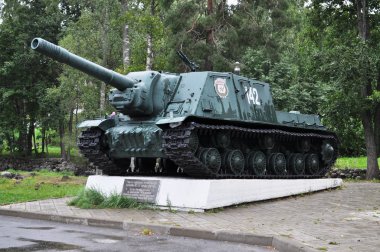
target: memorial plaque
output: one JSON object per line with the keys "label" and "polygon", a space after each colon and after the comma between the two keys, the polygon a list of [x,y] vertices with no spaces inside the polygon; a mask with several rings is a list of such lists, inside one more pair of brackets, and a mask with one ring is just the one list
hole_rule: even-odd
{"label": "memorial plaque", "polygon": [[160,180],[150,180],[130,179],[125,179],[123,187],[122,195],[132,198],[133,198],[141,202],[150,203],[156,203],[156,198],[160,184]]}

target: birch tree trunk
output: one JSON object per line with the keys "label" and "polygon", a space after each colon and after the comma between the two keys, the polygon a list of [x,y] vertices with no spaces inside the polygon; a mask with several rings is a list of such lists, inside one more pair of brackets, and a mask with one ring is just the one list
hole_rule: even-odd
{"label": "birch tree trunk", "polygon": [[[206,39],[206,43],[210,48],[213,44],[213,27],[210,27],[207,31]],[[205,60],[205,70],[211,71],[212,69],[213,71],[213,64],[210,58],[210,54],[207,54]],[[213,13],[213,0],[207,0],[207,15],[212,15]]]}
{"label": "birch tree trunk", "polygon": [[32,136],[33,146],[35,155],[37,156],[38,154],[38,146],[36,141],[35,128],[33,123],[32,132],[31,131]]}
{"label": "birch tree trunk", "polygon": [[[153,24],[150,24],[150,26],[148,30],[147,39],[147,51],[146,66],[146,70],[152,70],[153,66],[154,55],[153,52],[153,30],[152,28]],[[150,13],[153,17],[155,14],[155,0],[151,0],[150,11]]]}
{"label": "birch tree trunk", "polygon": [[[123,34],[123,62],[124,70],[128,70],[127,69],[130,64],[130,48],[129,29],[129,25],[127,24],[124,25]],[[128,0],[123,0],[121,2],[123,11],[125,14],[128,10]]]}
{"label": "birch tree trunk", "polygon": [[153,62],[153,54],[152,49],[153,45],[152,36],[149,32],[147,35],[147,51],[146,66],[146,70],[152,70]]}
{"label": "birch tree trunk", "polygon": [[[105,11],[105,15],[104,20],[102,27],[102,66],[107,67],[109,51],[109,37],[108,39],[109,33],[109,10],[107,6],[104,11]],[[100,106],[99,106],[102,116],[105,110],[106,89],[106,84],[103,82],[101,82],[100,91]]]}
{"label": "birch tree trunk", "polygon": [[130,64],[130,48],[129,31],[129,27],[127,23],[124,27],[123,38],[123,62],[124,70],[126,70]]}

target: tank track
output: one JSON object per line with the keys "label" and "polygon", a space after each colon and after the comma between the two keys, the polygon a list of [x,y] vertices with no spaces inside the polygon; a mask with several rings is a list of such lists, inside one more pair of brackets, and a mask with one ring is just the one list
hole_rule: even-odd
{"label": "tank track", "polygon": [[176,163],[179,167],[183,169],[184,173],[192,177],[219,179],[304,179],[321,178],[330,170],[337,157],[337,151],[334,152],[334,155],[330,162],[326,164],[317,174],[311,175],[293,175],[289,174],[283,175],[273,175],[267,174],[263,175],[241,174],[237,175],[233,174],[222,174],[213,172],[205,165],[201,162],[191,146],[191,133],[199,131],[206,135],[219,130],[229,131],[233,135],[245,138],[245,139],[256,136],[267,134],[274,136],[275,139],[284,139],[293,141],[300,137],[306,137],[314,139],[329,140],[336,151],[338,141],[335,135],[326,132],[326,134],[293,132],[276,129],[256,129],[225,125],[214,125],[202,124],[194,122],[191,122],[176,128],[164,130],[163,136],[164,142],[163,147],[167,156]]}
{"label": "tank track", "polygon": [[78,139],[77,145],[82,155],[87,158],[90,163],[102,170],[107,174],[118,175],[122,175],[119,167],[111,161],[102,148],[101,144],[102,130],[95,128],[89,128],[89,129],[82,131]]}

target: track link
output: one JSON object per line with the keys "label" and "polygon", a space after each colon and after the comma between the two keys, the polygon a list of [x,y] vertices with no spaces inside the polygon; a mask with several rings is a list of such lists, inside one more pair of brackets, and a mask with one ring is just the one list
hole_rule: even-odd
{"label": "track link", "polygon": [[82,155],[86,157],[89,161],[91,163],[100,169],[102,169],[105,174],[121,174],[120,168],[115,165],[109,158],[101,145],[102,136],[103,132],[97,128],[90,128],[82,132],[78,138],[77,144]]}

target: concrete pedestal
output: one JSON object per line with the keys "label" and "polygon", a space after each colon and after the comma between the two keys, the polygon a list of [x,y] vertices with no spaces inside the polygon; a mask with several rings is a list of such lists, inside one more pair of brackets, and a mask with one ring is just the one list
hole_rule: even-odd
{"label": "concrete pedestal", "polygon": [[157,206],[165,208],[189,210],[199,211],[248,202],[272,199],[327,189],[341,186],[343,180],[339,179],[308,179],[286,180],[279,179],[275,180],[252,179],[248,180],[242,179],[211,180],[184,178],[148,177],[135,177],[103,176],[95,175],[88,178],[86,186],[87,189],[92,188],[102,192],[107,195],[114,194],[120,194],[157,205]]}

